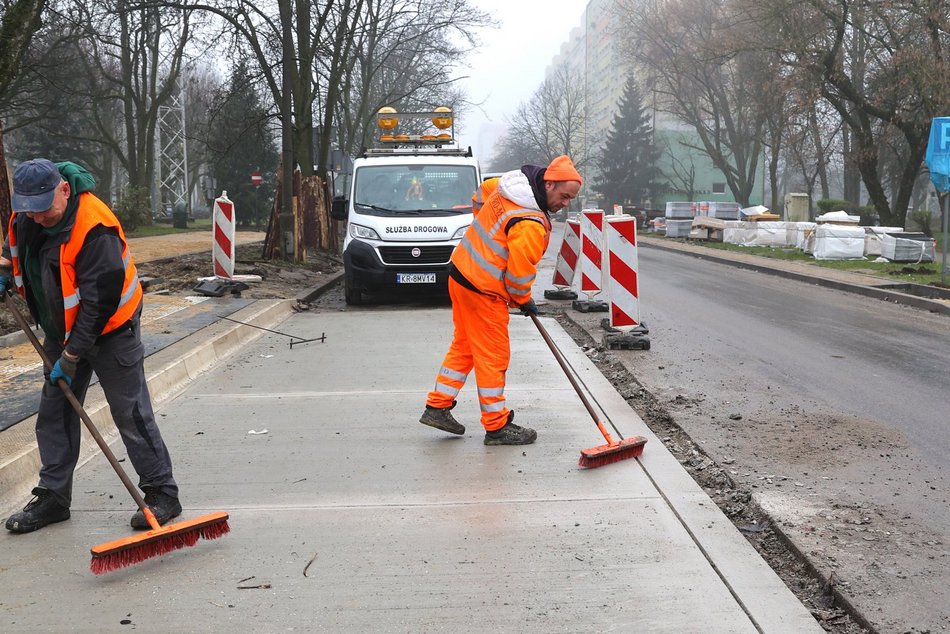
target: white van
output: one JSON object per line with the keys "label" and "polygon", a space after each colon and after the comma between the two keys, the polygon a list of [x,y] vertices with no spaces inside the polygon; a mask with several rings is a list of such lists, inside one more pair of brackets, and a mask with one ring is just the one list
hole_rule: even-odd
{"label": "white van", "polygon": [[[357,305],[363,302],[363,294],[404,289],[444,291],[447,287],[448,265],[452,252],[473,220],[471,198],[479,182],[479,167],[470,150],[447,146],[452,135],[445,133],[441,135],[384,135],[378,147],[366,150],[354,163],[347,195],[334,199],[332,209],[333,218],[348,221],[343,250],[346,304]],[[400,113],[398,117],[445,117],[445,111],[426,113]]]}

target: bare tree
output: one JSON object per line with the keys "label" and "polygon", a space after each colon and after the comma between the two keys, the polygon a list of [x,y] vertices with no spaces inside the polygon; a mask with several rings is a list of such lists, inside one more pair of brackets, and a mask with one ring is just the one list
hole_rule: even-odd
{"label": "bare tree", "polygon": [[666,111],[695,130],[698,137],[696,148],[702,150],[722,173],[737,202],[747,205],[753,189],[763,148],[763,134],[766,125],[768,105],[762,101],[762,86],[775,75],[775,58],[737,46],[749,25],[736,20],[722,2],[707,2],[703,0],[677,0],[645,6],[638,0],[617,0],[628,31],[640,34],[627,52],[633,64],[643,68],[656,79],[657,109]]}
{"label": "bare tree", "polygon": [[[9,94],[8,89],[20,70],[20,61],[30,44],[33,35],[39,26],[42,12],[45,5],[45,0],[16,0],[11,3],[3,2],[3,14],[0,20],[0,101]],[[0,222],[4,229],[0,229],[0,236],[2,236],[11,212],[9,208],[10,191],[6,173],[6,162],[3,143],[3,122],[0,118]],[[0,111],[4,110],[1,101]]]}
{"label": "bare tree", "polygon": [[10,97],[8,90],[13,80],[20,72],[20,62],[30,45],[33,36],[40,27],[42,13],[46,5],[46,0],[15,0],[11,3],[5,0],[2,4],[3,12],[0,22],[0,110],[2,110],[2,102]]}
{"label": "bare tree", "polygon": [[[155,141],[160,107],[168,102],[170,96],[180,90],[179,80],[187,45],[190,40],[190,12],[131,3],[127,0],[112,0],[96,4],[76,3],[70,7],[72,34],[82,39],[75,61],[80,64],[82,81],[77,83],[90,108],[89,114],[96,128],[97,141],[111,151],[128,177],[129,187],[144,191],[150,190],[155,173]],[[114,116],[117,106],[121,115],[118,126]]]}
{"label": "bare tree", "polygon": [[543,165],[547,164],[543,155],[539,154],[537,148],[519,135],[509,132],[496,142],[492,156],[488,161],[487,171],[502,172],[517,169],[526,164]]}
{"label": "bare tree", "polygon": [[[856,194],[848,178],[849,164],[856,166],[873,205],[885,224],[902,224],[919,174],[927,142],[931,118],[945,112],[950,105],[950,60],[947,53],[948,38],[946,4],[938,0],[915,3],[876,2],[869,0],[808,0],[801,3],[790,3],[783,0],[770,0],[761,5],[769,9],[771,19],[781,21],[781,27],[775,31],[790,67],[817,80],[822,96],[836,111],[846,126],[845,147],[846,192],[851,201]],[[900,166],[890,198],[881,169],[881,146],[894,131],[901,141],[894,147]]]}
{"label": "bare tree", "polygon": [[529,100],[520,104],[514,116],[508,121],[509,131],[508,138],[515,138],[523,140],[530,152],[541,159],[545,164],[560,154],[569,154],[580,169],[591,162],[585,144],[586,111],[583,85],[567,67],[560,67],[551,77],[547,78]]}
{"label": "bare tree", "polygon": [[366,0],[363,12],[358,16],[351,56],[348,60],[338,103],[338,143],[345,153],[353,155],[361,148],[371,144],[374,131],[374,115],[381,106],[392,106],[399,110],[428,110],[438,106],[450,106],[458,117],[464,106],[464,100],[452,71],[459,66],[464,55],[475,46],[474,30],[492,23],[489,16],[473,7],[469,0],[443,3],[426,0]]}

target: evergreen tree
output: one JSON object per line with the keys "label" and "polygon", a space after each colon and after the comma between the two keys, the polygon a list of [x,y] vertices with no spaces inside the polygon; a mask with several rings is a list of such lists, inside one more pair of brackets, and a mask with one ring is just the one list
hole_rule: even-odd
{"label": "evergreen tree", "polygon": [[[233,69],[228,85],[215,101],[206,140],[209,162],[219,191],[226,190],[229,198],[235,205],[238,224],[263,226],[269,216],[269,209],[276,187],[276,174],[279,157],[273,126],[269,125],[268,111],[254,85],[247,64],[242,59]],[[252,185],[250,179],[253,171],[261,171],[263,182],[258,188]]]}
{"label": "evergreen tree", "polygon": [[655,166],[659,154],[653,143],[653,133],[650,116],[643,104],[640,89],[634,77],[629,75],[627,82],[603,150],[598,163],[599,173],[592,188],[603,200],[604,205],[609,206],[614,204],[631,205],[641,205],[645,200],[654,198],[654,188],[659,172]]}

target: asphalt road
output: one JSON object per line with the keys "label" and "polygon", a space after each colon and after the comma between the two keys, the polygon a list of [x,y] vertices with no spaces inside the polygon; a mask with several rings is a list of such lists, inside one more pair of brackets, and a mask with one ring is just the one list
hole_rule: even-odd
{"label": "asphalt road", "polygon": [[701,350],[721,363],[719,370],[763,381],[796,392],[802,401],[818,403],[836,412],[876,422],[901,432],[934,467],[945,470],[950,466],[947,401],[950,388],[950,321],[946,317],[871,299],[648,248],[641,250],[641,280],[646,314],[644,318],[655,331],[674,329],[678,347]]}
{"label": "asphalt road", "polygon": [[651,351],[617,352],[639,381],[671,411],[678,425],[742,486],[747,488],[819,570],[842,581],[845,591],[882,632],[950,631],[946,543],[950,543],[950,445],[948,400],[950,386],[950,318],[870,298],[646,247],[640,249],[641,319],[650,327]]}

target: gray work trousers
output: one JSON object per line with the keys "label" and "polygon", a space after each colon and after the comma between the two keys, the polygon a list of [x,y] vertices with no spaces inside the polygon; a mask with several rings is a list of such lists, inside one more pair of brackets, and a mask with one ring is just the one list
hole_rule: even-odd
{"label": "gray work trousers", "polygon": [[[79,401],[83,402],[94,371],[97,376],[132,465],[139,477],[139,487],[153,486],[174,497],[178,496],[178,487],[173,477],[170,457],[155,420],[144,372],[144,347],[140,339],[139,320],[137,316],[130,324],[100,338],[92,350],[78,362],[71,388]],[[40,471],[39,486],[49,490],[58,502],[67,506],[71,504],[73,473],[79,457],[82,422],[60,388],[45,381],[43,388],[36,425],[36,434],[42,466]],[[53,363],[60,358],[63,348],[58,342],[47,338],[42,345]]]}

